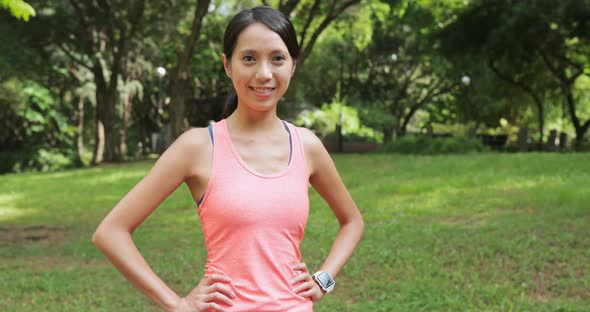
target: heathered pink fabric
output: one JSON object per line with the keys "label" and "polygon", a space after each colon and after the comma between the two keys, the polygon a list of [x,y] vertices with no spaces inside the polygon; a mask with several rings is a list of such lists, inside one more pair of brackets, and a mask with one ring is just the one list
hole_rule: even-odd
{"label": "heathered pink fabric", "polygon": [[212,170],[207,190],[198,210],[208,254],[206,269],[206,276],[215,273],[225,275],[232,279],[231,287],[237,297],[233,299],[234,306],[227,307],[228,311],[313,311],[312,301],[293,292],[290,281],[300,273],[290,267],[300,262],[301,258],[299,247],[303,237],[309,211],[308,190],[308,174],[302,146],[297,128],[287,122],[292,138],[292,152],[290,164],[282,172],[274,174],[263,174],[253,171],[241,159],[230,138],[225,119],[213,125],[214,150]]}

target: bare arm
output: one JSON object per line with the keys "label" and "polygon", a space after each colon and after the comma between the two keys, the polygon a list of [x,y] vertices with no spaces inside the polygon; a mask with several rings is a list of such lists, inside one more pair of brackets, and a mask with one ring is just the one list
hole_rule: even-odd
{"label": "bare arm", "polygon": [[136,228],[151,214],[158,205],[184,182],[194,172],[194,164],[199,162],[198,155],[207,152],[211,152],[209,137],[205,129],[193,129],[179,137],[161,156],[147,175],[125,196],[119,202],[105,218],[99,226],[92,238],[93,243],[105,254],[125,278],[162,308],[169,310],[173,310],[180,300],[179,296],[164,283],[151,269],[133,242],[131,235]]}
{"label": "bare arm", "polygon": [[329,154],[317,136],[307,129],[302,129],[302,136],[305,147],[309,171],[310,171],[310,183],[322,198],[325,200],[332,210],[340,225],[340,228],[326,260],[325,260],[320,269],[328,271],[332,277],[336,277],[353,253],[361,239],[364,229],[364,223],[361,215],[356,205],[341,178]]}

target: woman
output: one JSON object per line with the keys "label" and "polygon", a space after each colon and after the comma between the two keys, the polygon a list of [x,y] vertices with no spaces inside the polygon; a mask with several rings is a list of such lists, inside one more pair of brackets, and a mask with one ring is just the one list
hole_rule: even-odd
{"label": "woman", "polygon": [[[222,60],[227,75],[232,81],[235,91],[228,101],[224,119],[207,128],[197,128],[185,132],[163,153],[149,173],[107,215],[94,234],[93,241],[131,283],[161,307],[169,311],[312,311],[314,303],[334,288],[334,280],[353,252],[361,238],[364,226],[360,213],[339,176],[329,155],[318,138],[310,131],[280,120],[276,115],[277,104],[288,88],[290,80],[295,71],[299,49],[295,32],[291,23],[282,13],[269,7],[262,6],[240,12],[229,23],[225,33]],[[187,184],[198,206],[208,257],[205,274],[196,287],[185,297],[178,296],[152,271],[133,243],[131,234],[167,196],[183,183]],[[327,258],[313,277],[301,260],[299,249],[308,215],[308,188],[309,182],[329,204],[340,224],[340,229]]]}

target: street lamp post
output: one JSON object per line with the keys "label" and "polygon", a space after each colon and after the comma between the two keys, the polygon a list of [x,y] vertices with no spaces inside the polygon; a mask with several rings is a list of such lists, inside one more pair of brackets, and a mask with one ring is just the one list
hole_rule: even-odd
{"label": "street lamp post", "polygon": [[157,67],[156,71],[157,71],[159,83],[158,98],[158,115],[161,116],[162,114],[162,97],[163,89],[162,84],[163,78],[166,74],[166,69],[162,67]]}
{"label": "street lamp post", "polygon": [[163,78],[166,74],[166,69],[160,66],[155,69],[158,75],[158,85],[157,108],[157,123],[160,129],[158,133],[152,133],[152,152],[159,152],[163,146],[160,133],[162,129],[163,125],[163,110],[162,106],[163,96]]}
{"label": "street lamp post", "polygon": [[[475,111],[472,106],[471,103],[469,96],[469,89],[471,82],[471,77],[464,74],[461,78],[461,83],[463,84],[464,88],[463,87],[464,99],[466,105],[465,109],[470,117],[466,117],[464,122],[467,123],[468,119],[470,118],[474,118],[474,111]],[[472,138],[476,137],[477,127],[477,125],[468,130],[468,136]]]}

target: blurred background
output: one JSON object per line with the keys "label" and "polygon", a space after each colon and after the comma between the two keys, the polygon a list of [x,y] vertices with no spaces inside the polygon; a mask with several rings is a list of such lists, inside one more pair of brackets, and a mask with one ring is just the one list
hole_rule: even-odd
{"label": "blurred background", "polygon": [[[294,22],[302,49],[295,76],[279,107],[279,117],[313,130],[328,148],[346,185],[362,213],[366,226],[363,240],[340,275],[335,291],[314,306],[315,311],[588,311],[590,301],[590,167],[590,0],[278,0],[256,1],[176,0],[0,0],[0,288],[0,311],[155,311],[157,307],[126,281],[89,240],[101,220],[124,195],[145,176],[164,149],[185,130],[218,120],[231,85],[221,63],[223,33],[230,18],[242,9],[265,3],[284,12]],[[151,268],[179,295],[188,293],[200,278],[207,258],[196,207],[188,188],[183,186],[168,197],[132,236]],[[300,253],[310,268],[318,268],[326,257],[339,226],[331,210],[316,192],[310,189],[310,215]]]}
{"label": "blurred background", "polygon": [[39,1],[1,0],[0,17],[0,172],[42,171],[142,158],[162,152],[179,134],[190,127],[202,127],[218,119],[230,86],[221,64],[223,31],[230,17],[243,8],[264,4],[275,6],[291,18],[296,27],[302,48],[296,75],[279,108],[280,117],[316,131],[330,151],[359,152],[379,149],[415,152],[492,149],[502,151],[564,151],[588,149],[590,120],[590,2],[585,0],[470,0],[226,1],[171,0],[167,1]]}

